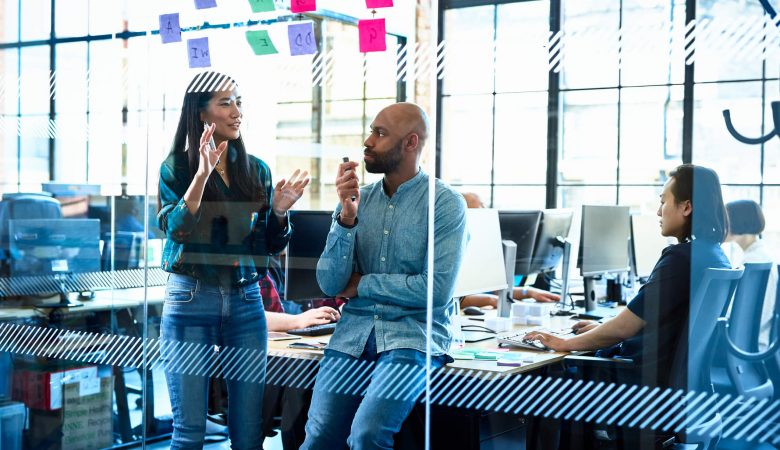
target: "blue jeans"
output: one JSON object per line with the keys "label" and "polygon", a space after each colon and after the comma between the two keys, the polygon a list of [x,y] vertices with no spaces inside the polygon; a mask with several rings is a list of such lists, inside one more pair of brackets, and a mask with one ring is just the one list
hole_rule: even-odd
{"label": "blue jeans", "polygon": [[[398,349],[377,353],[375,336],[372,330],[362,354],[359,359],[333,350],[326,350],[318,372],[306,428],[306,438],[301,450],[329,450],[349,448],[353,450],[372,449],[393,449],[393,435],[398,432],[425,387],[425,354],[413,349]],[[445,356],[431,357],[432,368],[437,369],[445,364]],[[367,383],[367,389],[360,386]]]}
{"label": "blue jeans", "polygon": [[202,449],[205,433],[209,376],[220,376],[226,379],[229,400],[228,417],[228,430],[233,449],[262,449],[262,405],[267,357],[267,330],[263,305],[258,285],[228,288],[202,282],[189,276],[171,274],[167,284],[161,327],[161,355],[163,359],[174,419],[171,449]]}

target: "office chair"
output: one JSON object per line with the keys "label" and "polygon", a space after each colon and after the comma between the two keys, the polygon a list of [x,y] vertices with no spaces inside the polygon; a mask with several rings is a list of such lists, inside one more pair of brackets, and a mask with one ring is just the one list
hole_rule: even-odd
{"label": "office chair", "polygon": [[9,276],[9,248],[10,244],[9,227],[9,221],[13,219],[58,219],[62,217],[61,206],[58,200],[54,199],[48,193],[16,193],[12,194],[4,194],[2,201],[0,201],[0,275]]}
{"label": "office chair", "polygon": [[[764,361],[766,365],[767,371],[770,379],[775,380],[780,379],[780,291],[778,291],[770,335],[770,344],[766,349],[756,352],[747,351],[739,347],[732,339],[729,330],[732,325],[729,317],[722,317],[718,319],[718,326],[726,344],[727,351],[744,360],[753,362],[760,361]],[[774,399],[780,398],[780,382],[774,386]],[[780,280],[777,285],[780,287]]]}
{"label": "office chair", "polygon": [[[711,370],[718,334],[717,320],[732,299],[738,283],[743,273],[743,269],[721,269],[707,268],[698,288],[693,292],[689,314],[688,346],[680,346],[675,352],[672,364],[670,385],[690,391],[703,392],[714,392],[711,377]],[[642,430],[623,428],[617,428],[613,447],[626,449],[649,448],[694,448],[703,450],[715,448],[719,439],[721,423],[720,415],[715,410],[711,415],[699,420],[693,420],[685,430]],[[598,358],[583,356],[566,356],[563,362],[568,369],[577,368],[577,373],[586,375],[596,369],[599,375],[608,379],[597,379],[592,381],[603,381],[626,384],[636,384],[637,368],[633,361],[619,358]],[[718,430],[714,438],[709,435],[714,430]],[[586,432],[591,433],[594,431],[586,428]]]}
{"label": "office chair", "polygon": [[[772,263],[749,263],[744,265],[744,273],[738,285],[732,305],[723,315],[728,321],[728,334],[734,346],[748,352],[757,352],[763,303]],[[724,333],[718,346],[716,360],[712,375],[716,391],[736,394],[757,399],[771,399],[773,392],[773,384],[762,362],[748,361],[731,352],[726,352],[725,346],[728,345]]]}

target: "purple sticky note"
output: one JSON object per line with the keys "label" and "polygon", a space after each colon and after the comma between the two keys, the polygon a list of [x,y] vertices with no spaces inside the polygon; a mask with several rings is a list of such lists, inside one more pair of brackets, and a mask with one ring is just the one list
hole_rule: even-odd
{"label": "purple sticky note", "polygon": [[291,11],[294,13],[301,13],[311,11],[316,11],[316,0],[290,0],[291,4]]}
{"label": "purple sticky note", "polygon": [[386,51],[386,42],[385,19],[381,18],[382,19],[375,19],[359,20],[358,24],[359,34],[359,42],[360,52],[377,52]]}
{"label": "purple sticky note", "polygon": [[201,9],[212,8],[217,6],[216,0],[195,0],[195,4],[197,9]]}
{"label": "purple sticky note", "polygon": [[164,14],[159,16],[160,29],[159,29],[161,38],[163,44],[174,42],[181,42],[181,31],[178,12],[171,14]]}
{"label": "purple sticky note", "polygon": [[314,36],[313,23],[309,22],[307,23],[293,24],[288,27],[288,36],[290,47],[290,54],[293,56],[300,55],[313,54],[317,52],[317,44]]}
{"label": "purple sticky note", "polygon": [[379,8],[392,7],[393,5],[393,0],[366,0],[367,9],[368,8]]}
{"label": "purple sticky note", "polygon": [[208,37],[192,39],[187,40],[187,47],[189,63],[189,68],[200,68],[211,67],[210,55]]}

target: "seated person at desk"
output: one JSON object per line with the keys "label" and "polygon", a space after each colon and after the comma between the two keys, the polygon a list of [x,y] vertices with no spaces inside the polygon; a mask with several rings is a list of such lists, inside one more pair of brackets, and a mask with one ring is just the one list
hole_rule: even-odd
{"label": "seated person at desk", "polygon": [[[529,333],[525,339],[537,340],[556,351],[575,351],[605,349],[611,346],[612,353],[602,356],[619,356],[635,360],[636,371],[631,373],[638,382],[666,387],[685,387],[672,385],[678,374],[671,373],[675,350],[682,345],[687,349],[689,306],[692,288],[697,288],[706,268],[731,268],[720,246],[726,235],[728,223],[717,174],[709,168],[682,164],[671,173],[661,195],[661,204],[657,213],[661,218],[661,235],[676,237],[678,243],[664,249],[649,278],[626,308],[614,318],[601,324],[584,321],[574,325],[577,336],[566,339],[542,332]],[[679,379],[687,380],[683,373]],[[696,187],[695,197],[693,191],[694,182]]]}
{"label": "seated person at desk", "polygon": [[[339,200],[324,251],[317,264],[317,279],[324,294],[349,298],[342,311],[342,317],[326,350],[317,375],[306,430],[305,450],[347,448],[358,449],[393,448],[393,437],[411,411],[424,387],[426,348],[430,344],[430,365],[435,370],[447,363],[446,353],[451,341],[450,322],[455,309],[452,294],[466,242],[466,209],[463,197],[442,181],[435,180],[434,221],[434,272],[429,274],[427,265],[428,253],[429,176],[420,169],[419,160],[428,132],[428,118],[419,106],[409,103],[396,103],[380,111],[371,124],[371,132],[365,142],[364,161],[367,172],[385,174],[382,180],[359,189],[356,161],[340,164],[336,184]],[[367,381],[365,396],[333,381],[351,378],[350,371],[370,367],[359,376]],[[427,335],[428,282],[433,284],[431,335]],[[407,370],[402,383],[396,379],[398,365]]]}
{"label": "seated person at desk", "polygon": [[[514,300],[532,299],[538,302],[548,303],[549,302],[559,302],[560,296],[544,290],[528,286],[514,286],[512,296]],[[485,307],[489,306],[495,308],[497,307],[498,297],[497,293],[485,293],[481,294],[476,294],[465,296],[460,299],[460,305],[461,309],[471,306],[481,307]],[[478,194],[470,192],[461,193],[466,201],[467,208],[485,208],[484,204]]]}
{"label": "seated person at desk", "polygon": [[759,235],[763,232],[765,225],[765,219],[760,205],[751,200],[740,200],[727,203],[726,207],[729,219],[729,233],[727,237],[727,242],[731,242],[739,246],[741,253],[732,257],[731,262],[735,268],[746,263],[773,263],[770,273],[763,305],[760,324],[759,345],[761,349],[768,347],[772,320],[775,305],[778,276],[777,269],[766,245]]}

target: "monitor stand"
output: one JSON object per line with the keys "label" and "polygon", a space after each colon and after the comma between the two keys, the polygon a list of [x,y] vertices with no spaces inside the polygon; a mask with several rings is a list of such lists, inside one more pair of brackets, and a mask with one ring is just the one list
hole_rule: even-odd
{"label": "monitor stand", "polygon": [[606,317],[614,316],[616,312],[614,308],[599,307],[598,305],[595,286],[600,277],[595,277],[587,276],[583,278],[585,301],[585,314],[577,314],[581,318],[591,320],[600,320]]}
{"label": "monitor stand", "polygon": [[562,277],[560,294],[560,298],[557,309],[554,314],[561,316],[568,316],[574,314],[574,306],[572,301],[571,308],[567,308],[567,300],[569,289],[569,282],[571,243],[567,240],[559,236],[556,240],[556,245],[563,247],[562,264]]}
{"label": "monitor stand", "polygon": [[498,317],[503,317],[508,318],[510,315],[513,298],[516,258],[517,247],[514,241],[508,240],[502,240],[502,246],[507,284],[507,288],[499,292],[499,297],[497,303],[497,313]]}

